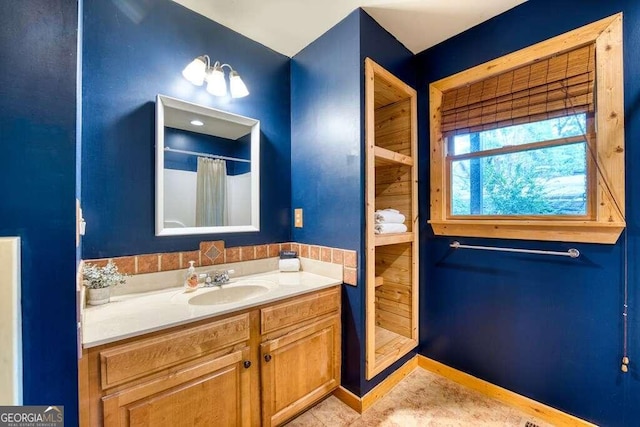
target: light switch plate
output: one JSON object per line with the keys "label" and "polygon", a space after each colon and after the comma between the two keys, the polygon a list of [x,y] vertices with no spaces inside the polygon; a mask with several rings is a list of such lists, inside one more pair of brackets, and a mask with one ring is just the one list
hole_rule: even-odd
{"label": "light switch plate", "polygon": [[297,228],[302,228],[303,226],[303,209],[301,208],[298,208],[294,209],[294,226]]}

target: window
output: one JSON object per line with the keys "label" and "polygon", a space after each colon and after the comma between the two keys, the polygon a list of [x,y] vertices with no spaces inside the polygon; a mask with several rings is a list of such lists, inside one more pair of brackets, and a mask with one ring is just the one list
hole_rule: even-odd
{"label": "window", "polygon": [[445,235],[614,243],[624,227],[624,140],[622,70],[622,15],[619,14],[436,82],[430,85],[431,137],[431,224],[436,234]]}
{"label": "window", "polygon": [[451,201],[449,217],[478,216],[538,216],[546,215],[588,217],[591,213],[592,192],[589,187],[587,166],[589,159],[587,123],[592,124],[593,120],[584,113],[565,117],[485,131],[461,134],[447,138],[447,168],[450,172],[450,193]]}

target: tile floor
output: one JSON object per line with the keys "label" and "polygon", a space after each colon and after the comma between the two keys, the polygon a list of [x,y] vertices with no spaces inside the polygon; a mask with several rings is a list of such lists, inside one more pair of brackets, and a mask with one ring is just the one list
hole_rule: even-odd
{"label": "tile floor", "polygon": [[372,426],[397,426],[401,427],[444,426],[450,427],[467,426],[515,426],[524,427],[529,422],[541,427],[548,427],[552,425],[460,385],[434,373],[418,368],[411,373],[386,395],[361,415],[332,395],[287,424],[288,427],[321,427]]}

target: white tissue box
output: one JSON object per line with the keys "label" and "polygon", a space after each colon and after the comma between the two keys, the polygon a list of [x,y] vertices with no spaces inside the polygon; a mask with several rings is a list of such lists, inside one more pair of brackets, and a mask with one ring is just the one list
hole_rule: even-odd
{"label": "white tissue box", "polygon": [[300,270],[300,262],[299,258],[291,258],[289,259],[280,259],[279,262],[279,270],[282,272],[296,272]]}

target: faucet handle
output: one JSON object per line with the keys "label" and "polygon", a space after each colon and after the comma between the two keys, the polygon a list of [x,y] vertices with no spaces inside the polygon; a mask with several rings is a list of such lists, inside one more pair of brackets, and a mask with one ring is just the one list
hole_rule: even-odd
{"label": "faucet handle", "polygon": [[219,270],[214,272],[213,277],[213,281],[214,283],[218,283],[220,284],[229,282],[230,278],[228,276],[234,272],[234,270]]}

